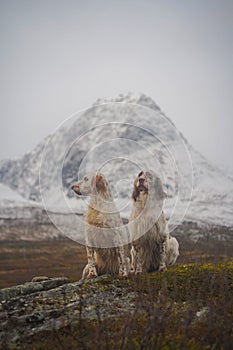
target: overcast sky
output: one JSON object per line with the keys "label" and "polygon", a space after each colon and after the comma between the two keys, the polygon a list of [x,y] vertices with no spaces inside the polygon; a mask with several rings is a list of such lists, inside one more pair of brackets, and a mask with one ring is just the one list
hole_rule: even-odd
{"label": "overcast sky", "polygon": [[220,166],[233,171],[233,1],[219,0],[148,1],[144,0],[88,1],[52,0],[0,0],[0,158],[15,158],[30,150],[45,136],[50,133],[65,119],[73,113],[91,105],[98,97],[111,97],[128,91],[145,93],[152,97],[194,147],[210,160]]}

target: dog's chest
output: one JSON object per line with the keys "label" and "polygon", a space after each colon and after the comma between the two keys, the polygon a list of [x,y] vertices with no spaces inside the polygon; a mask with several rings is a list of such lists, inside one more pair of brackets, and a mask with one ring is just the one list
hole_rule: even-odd
{"label": "dog's chest", "polygon": [[85,222],[90,225],[92,225],[96,227],[103,227],[104,224],[103,215],[101,212],[93,208],[89,208],[88,212],[86,214],[85,218]]}

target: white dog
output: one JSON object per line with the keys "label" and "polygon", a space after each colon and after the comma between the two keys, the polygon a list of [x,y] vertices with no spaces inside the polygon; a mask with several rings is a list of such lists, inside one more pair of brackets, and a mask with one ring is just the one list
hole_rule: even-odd
{"label": "white dog", "polygon": [[[125,255],[125,249],[122,244],[123,236],[126,232],[122,220],[113,200],[108,184],[103,174],[99,173],[95,173],[86,176],[80,181],[72,186],[72,190],[77,194],[81,196],[90,196],[91,199],[89,205],[85,218],[85,230],[87,257],[88,263],[84,269],[82,279],[91,278],[103,274],[108,274],[124,276],[128,275],[128,264]],[[102,248],[105,243],[106,243],[107,248]],[[109,247],[109,242],[111,243]]]}
{"label": "white dog", "polygon": [[141,171],[134,182],[134,187],[132,196],[134,203],[130,219],[129,227],[132,245],[131,251],[132,265],[133,272],[136,273],[155,271],[165,271],[168,265],[173,265],[176,261],[179,254],[179,245],[175,237],[170,237],[167,228],[166,219],[162,210],[163,202],[166,196],[163,190],[161,180],[151,171]]}

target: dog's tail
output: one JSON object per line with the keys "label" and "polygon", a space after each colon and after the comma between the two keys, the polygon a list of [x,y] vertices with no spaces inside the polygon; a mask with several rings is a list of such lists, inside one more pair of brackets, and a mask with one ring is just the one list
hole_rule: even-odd
{"label": "dog's tail", "polygon": [[169,266],[174,265],[179,255],[179,244],[175,237],[169,237],[168,241],[167,242],[167,266]]}

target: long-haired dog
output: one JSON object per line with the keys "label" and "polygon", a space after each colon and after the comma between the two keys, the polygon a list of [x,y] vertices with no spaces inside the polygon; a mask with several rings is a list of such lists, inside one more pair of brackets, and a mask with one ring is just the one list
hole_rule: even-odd
{"label": "long-haired dog", "polygon": [[125,255],[125,250],[122,243],[124,234],[126,233],[122,220],[113,200],[109,186],[103,174],[99,173],[95,173],[86,176],[80,181],[76,183],[71,187],[74,192],[81,196],[90,196],[90,201],[85,218],[85,231],[87,258],[88,262],[85,268],[84,267],[82,278],[92,278],[104,274],[126,276],[128,272],[128,264]]}
{"label": "long-haired dog", "polygon": [[167,228],[166,219],[162,209],[164,200],[166,196],[164,192],[161,180],[151,171],[141,171],[134,182],[132,197],[134,203],[130,218],[129,228],[130,232],[132,248],[131,247],[132,268],[134,273],[157,271],[165,271],[168,265],[173,265],[179,255],[179,245],[177,241],[174,237],[170,237]]}

